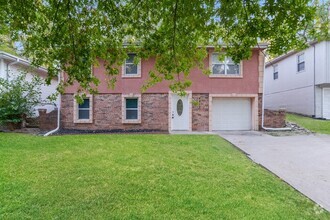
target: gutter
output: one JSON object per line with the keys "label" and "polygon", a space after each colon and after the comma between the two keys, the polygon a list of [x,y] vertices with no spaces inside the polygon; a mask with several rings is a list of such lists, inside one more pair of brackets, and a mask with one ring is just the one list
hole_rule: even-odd
{"label": "gutter", "polygon": [[16,58],[16,61],[10,62],[12,63],[7,64],[6,79],[7,81],[9,77],[10,66],[12,66],[13,65],[21,62],[20,58]]}
{"label": "gutter", "polygon": [[[264,124],[264,119],[265,115],[264,117],[265,103],[265,85],[266,87],[265,80],[265,64],[264,62],[263,69],[263,73],[264,71],[263,78],[263,86],[262,103],[262,129],[266,130],[267,131],[290,131],[293,129],[291,128],[275,128],[265,127]],[[264,59],[265,61],[265,58]]]}
{"label": "gutter", "polygon": [[[50,131],[43,135],[44,137],[45,135],[45,137],[50,135],[56,132],[60,129],[60,118],[61,102],[61,94],[59,94],[59,101],[58,108],[57,123],[57,127],[53,130]],[[60,83],[60,73],[58,73],[58,86]]]}
{"label": "gutter", "polygon": [[[14,62],[19,61],[19,63],[23,64],[27,66],[31,66],[31,62],[23,58],[10,54],[0,50],[0,59],[2,58],[8,60],[14,60]],[[41,66],[42,67],[33,67],[43,72],[47,72],[47,69],[46,68]]]}

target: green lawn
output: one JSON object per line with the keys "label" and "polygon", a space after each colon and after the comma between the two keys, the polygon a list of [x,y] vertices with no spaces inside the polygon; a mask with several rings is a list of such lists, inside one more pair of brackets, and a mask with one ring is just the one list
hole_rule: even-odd
{"label": "green lawn", "polygon": [[0,219],[330,219],[330,214],[319,207],[266,170],[251,162],[244,154],[217,136],[176,135],[77,135],[42,137],[0,133]]}
{"label": "green lawn", "polygon": [[328,120],[323,120],[315,119],[294,114],[287,114],[287,120],[291,122],[293,122],[313,132],[321,133],[326,134],[330,134],[330,121]]}

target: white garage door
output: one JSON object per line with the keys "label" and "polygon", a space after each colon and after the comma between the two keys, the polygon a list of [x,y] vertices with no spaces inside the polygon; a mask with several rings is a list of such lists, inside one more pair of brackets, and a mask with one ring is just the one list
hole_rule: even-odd
{"label": "white garage door", "polygon": [[324,91],[323,100],[323,117],[327,119],[330,119],[330,89],[326,88],[324,88],[323,91]]}
{"label": "white garage door", "polygon": [[213,98],[212,102],[212,130],[251,130],[252,126],[252,119],[251,98]]}

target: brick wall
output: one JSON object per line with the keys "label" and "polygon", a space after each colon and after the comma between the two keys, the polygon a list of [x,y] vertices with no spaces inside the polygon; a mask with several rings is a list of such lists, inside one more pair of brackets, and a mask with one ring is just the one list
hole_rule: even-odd
{"label": "brick wall", "polygon": [[275,111],[271,110],[265,109],[264,116],[264,125],[265,127],[274,128],[281,128],[285,127],[285,125],[286,111],[284,110]]}
{"label": "brick wall", "polygon": [[258,118],[259,130],[263,129],[262,128],[262,99],[263,95],[264,94],[260,93],[258,95]]}
{"label": "brick wall", "polygon": [[[286,111],[284,110],[275,111],[266,109],[264,111],[264,125],[265,127],[276,128],[281,128],[285,127],[285,125]],[[262,95],[260,92],[258,95],[258,108],[259,126],[260,131],[262,128]]]}
{"label": "brick wall", "polygon": [[192,130],[195,131],[208,131],[209,127],[209,94],[192,94],[192,101],[193,99],[192,108]]}
{"label": "brick wall", "polygon": [[52,130],[56,128],[57,127],[57,123],[58,111],[56,110],[52,111],[48,113],[46,113],[46,109],[39,109],[39,116],[38,118],[39,122],[39,126],[40,130],[46,131],[47,130]]}
{"label": "brick wall", "polygon": [[143,130],[164,131],[168,131],[168,94],[142,94],[141,99],[141,124],[122,124],[122,98],[121,94],[98,94],[93,97],[93,123],[73,123],[74,116],[73,111],[74,98],[72,94],[64,94],[62,98],[61,123],[61,127],[65,129],[94,130]]}
{"label": "brick wall", "polygon": [[[132,130],[143,130],[164,131],[168,131],[168,94],[142,94],[141,99],[141,123],[137,124],[124,124],[122,121],[122,94],[99,94],[93,96],[93,118],[92,123],[74,123],[74,116],[73,112],[74,98],[72,94],[66,94],[62,96],[61,123],[61,128],[67,129],[90,130],[115,130],[119,131]],[[191,95],[193,100],[192,109],[192,131],[208,131],[209,127],[209,94],[197,93]],[[258,94],[258,108],[259,128],[261,128],[262,118],[262,94]],[[274,115],[269,118],[272,118],[270,123],[275,123],[279,124],[280,119]]]}

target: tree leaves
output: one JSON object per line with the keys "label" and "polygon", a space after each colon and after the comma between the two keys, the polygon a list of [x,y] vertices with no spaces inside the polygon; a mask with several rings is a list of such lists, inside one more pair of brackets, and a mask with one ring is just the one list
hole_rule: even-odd
{"label": "tree leaves", "polygon": [[[46,0],[42,1],[32,0],[21,1],[15,0],[7,1],[0,8],[5,16],[4,21],[0,21],[0,26],[10,31],[12,37],[23,42],[27,58],[31,58],[35,66],[43,65],[48,68],[49,79],[53,78],[61,71],[66,72],[68,77],[64,80],[58,90],[63,93],[63,88],[76,82],[80,83],[79,92],[96,93],[99,80],[91,74],[91,66],[98,65],[99,58],[105,61],[108,78],[109,89],[114,86],[119,73],[118,68],[123,62],[129,52],[136,52],[140,59],[156,58],[155,68],[149,74],[149,79],[143,87],[143,91],[162,80],[170,81],[170,88],[174,91],[183,91],[190,86],[189,75],[190,70],[196,66],[201,69],[207,74],[203,61],[207,55],[206,46],[213,45],[217,51],[222,50],[222,46],[226,46],[225,53],[237,62],[243,59],[247,59],[251,54],[251,48],[256,46],[261,40],[270,43],[269,51],[274,54],[280,54],[292,49],[304,47],[313,34],[311,29],[306,28],[313,23],[316,15],[315,5],[307,0],[296,1],[292,0],[265,1],[253,0],[236,1],[216,0],[106,0]],[[320,29],[326,29],[323,25]]]}

